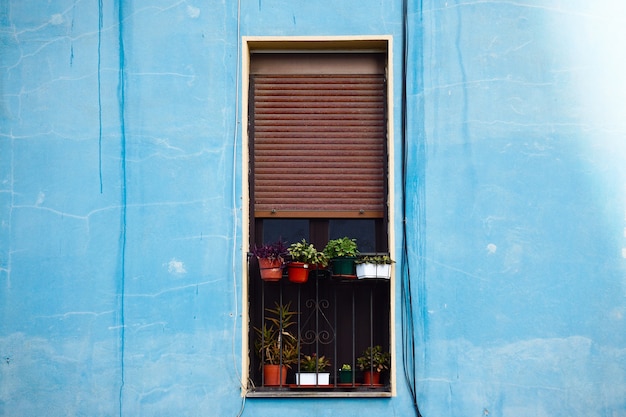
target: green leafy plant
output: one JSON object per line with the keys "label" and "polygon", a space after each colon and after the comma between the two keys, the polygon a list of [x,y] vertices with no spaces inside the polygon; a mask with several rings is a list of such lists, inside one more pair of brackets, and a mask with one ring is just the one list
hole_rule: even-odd
{"label": "green leafy plant", "polygon": [[324,253],[322,252],[316,251],[311,258],[311,259],[309,263],[313,265],[324,267],[328,266],[328,259]]}
{"label": "green leafy plant", "polygon": [[298,262],[308,263],[308,264],[325,266],[328,264],[328,260],[324,253],[317,251],[313,244],[309,243],[303,238],[302,241],[291,244],[288,251],[291,256],[293,261]]}
{"label": "green leafy plant", "polygon": [[390,365],[390,354],[382,351],[382,347],[379,345],[373,347],[369,347],[365,349],[362,355],[357,358],[357,364],[360,370],[365,371],[373,370],[374,371],[380,372],[383,370],[388,370]]}
{"label": "green leafy plant", "polygon": [[377,255],[375,256],[362,256],[355,260],[355,263],[360,264],[368,263],[373,264],[391,264],[395,262],[389,256],[385,255]]}
{"label": "green leafy plant", "polygon": [[342,371],[351,371],[352,369],[350,364],[343,364],[341,368],[339,369]]}
{"label": "green leafy plant", "polygon": [[334,239],[329,241],[323,251],[327,258],[331,259],[341,257],[354,257],[358,255],[358,247],[356,241],[356,239],[352,239],[347,237],[342,237],[344,238]]}
{"label": "green leafy plant", "polygon": [[267,314],[262,328],[254,328],[256,334],[255,347],[256,352],[259,356],[264,364],[277,365],[281,364],[290,367],[290,365],[296,363],[298,359],[298,353],[297,338],[288,330],[295,325],[294,318],[298,313],[290,310],[290,303],[283,305],[275,303],[275,308],[266,308]]}
{"label": "green leafy plant", "polygon": [[303,355],[303,356],[300,362],[301,367],[299,368],[303,372],[325,372],[326,368],[330,366],[330,362],[324,355],[317,357],[316,352],[311,355]]}

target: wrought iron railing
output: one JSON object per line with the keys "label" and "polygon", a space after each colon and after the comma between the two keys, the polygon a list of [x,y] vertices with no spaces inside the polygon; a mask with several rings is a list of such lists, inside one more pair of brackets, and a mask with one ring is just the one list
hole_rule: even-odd
{"label": "wrought iron railing", "polygon": [[[368,347],[380,346],[385,353],[390,351],[390,279],[338,279],[324,269],[310,271],[308,283],[300,284],[290,283],[286,277],[277,282],[263,282],[252,264],[250,270],[250,289],[249,294],[251,330],[250,335],[250,393],[287,393],[311,391],[341,393],[390,392],[390,370],[383,371],[381,382],[364,381],[365,370],[358,369],[358,359]],[[295,338],[297,358],[302,359],[304,355],[328,358],[331,366],[325,370],[330,376],[327,383],[316,378],[314,384],[306,384],[294,377],[304,369],[301,361],[293,362],[293,352],[286,352],[288,347],[281,346],[279,365],[291,365],[290,369],[280,368],[280,373],[287,372],[287,379],[275,385],[266,385],[263,364],[266,359],[263,352],[255,351],[258,335],[252,328],[261,328],[268,323],[268,309],[275,305],[283,307],[289,306],[295,314],[294,324],[288,329],[280,328],[279,333],[292,334]],[[347,364],[353,372],[349,380],[341,380],[339,370]],[[318,374],[321,370],[318,364],[315,368]]]}

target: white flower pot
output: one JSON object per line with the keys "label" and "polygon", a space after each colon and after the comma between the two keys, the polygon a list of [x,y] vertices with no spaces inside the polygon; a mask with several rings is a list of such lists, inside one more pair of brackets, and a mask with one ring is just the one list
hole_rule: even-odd
{"label": "white flower pot", "polygon": [[356,270],[358,279],[378,278],[381,279],[390,279],[391,271],[391,264],[381,264],[363,263],[356,265]]}
{"label": "white flower pot", "polygon": [[296,384],[301,385],[329,385],[330,377],[330,373],[296,373]]}

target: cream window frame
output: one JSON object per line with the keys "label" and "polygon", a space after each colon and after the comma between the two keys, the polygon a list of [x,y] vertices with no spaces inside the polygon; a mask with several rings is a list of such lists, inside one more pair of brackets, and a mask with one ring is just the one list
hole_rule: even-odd
{"label": "cream window frame", "polygon": [[[351,52],[379,52],[383,51],[387,53],[387,146],[388,168],[388,226],[389,252],[393,260],[397,259],[395,245],[396,236],[395,227],[394,169],[395,165],[394,142],[394,102],[393,37],[389,35],[369,35],[367,36],[309,36],[282,37],[264,36],[243,36],[241,40],[242,44],[241,57],[241,117],[242,163],[241,167],[242,187],[242,234],[241,238],[242,246],[241,270],[242,282],[242,351],[242,396],[248,396],[247,383],[249,376],[249,333],[250,327],[248,305],[248,266],[250,214],[249,209],[249,177],[248,170],[250,161],[248,153],[249,141],[247,126],[249,115],[248,111],[249,95],[250,55],[254,52],[317,52],[338,52],[342,51]],[[398,370],[396,334],[396,272],[393,266],[390,287],[390,312],[391,392],[378,393],[374,396],[388,396],[395,397],[397,393]],[[323,392],[318,396],[327,398],[338,397],[364,397],[363,393],[335,392]],[[281,396],[297,397],[299,393],[295,392]],[[303,393],[306,397],[311,397],[311,393]],[[273,397],[277,395],[267,395]]]}

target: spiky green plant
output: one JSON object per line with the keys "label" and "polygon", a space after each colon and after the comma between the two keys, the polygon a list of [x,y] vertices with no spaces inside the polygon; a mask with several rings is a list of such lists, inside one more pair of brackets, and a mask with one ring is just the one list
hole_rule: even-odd
{"label": "spiky green plant", "polygon": [[262,364],[266,364],[277,365],[281,364],[289,367],[298,361],[298,348],[297,344],[298,340],[289,330],[295,323],[293,318],[298,314],[290,309],[290,303],[283,305],[276,303],[274,308],[266,308],[267,314],[265,318],[265,322],[261,328],[254,327],[257,336],[255,342],[255,350],[261,359]]}

